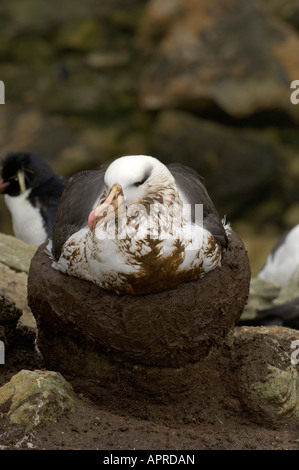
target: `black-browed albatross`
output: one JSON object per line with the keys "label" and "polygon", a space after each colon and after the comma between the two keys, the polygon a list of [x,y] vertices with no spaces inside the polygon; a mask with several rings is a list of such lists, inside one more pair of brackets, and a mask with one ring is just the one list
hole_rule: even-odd
{"label": "black-browed albatross", "polygon": [[229,226],[221,220],[207,192],[202,178],[191,168],[175,163],[166,166],[151,156],[134,155],[117,158],[105,169],[77,173],[70,179],[62,196],[55,221],[52,239],[47,249],[53,259],[53,267],[65,273],[91,281],[103,288],[121,294],[145,294],[157,292],[174,287],[182,282],[198,279],[221,264],[222,251],[227,247]]}

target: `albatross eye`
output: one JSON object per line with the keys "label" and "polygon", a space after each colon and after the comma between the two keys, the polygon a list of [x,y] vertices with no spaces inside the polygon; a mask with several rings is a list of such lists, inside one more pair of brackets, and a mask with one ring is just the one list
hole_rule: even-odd
{"label": "albatross eye", "polygon": [[143,184],[145,183],[145,182],[148,178],[148,176],[147,176],[140,181],[133,183],[133,186],[138,187]]}

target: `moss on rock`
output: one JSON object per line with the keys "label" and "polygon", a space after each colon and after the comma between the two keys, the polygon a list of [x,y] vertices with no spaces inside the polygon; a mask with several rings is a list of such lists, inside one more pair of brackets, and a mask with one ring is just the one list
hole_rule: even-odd
{"label": "moss on rock", "polygon": [[36,370],[32,371],[26,370],[22,370],[13,376],[9,382],[0,388],[0,411],[6,413],[12,423],[17,424],[24,424],[30,427],[34,427],[57,421],[64,414],[75,411],[75,398],[73,390],[70,384],[57,372]]}

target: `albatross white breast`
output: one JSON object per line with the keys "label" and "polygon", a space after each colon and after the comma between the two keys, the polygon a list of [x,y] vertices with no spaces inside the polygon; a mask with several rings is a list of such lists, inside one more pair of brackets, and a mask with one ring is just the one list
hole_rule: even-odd
{"label": "albatross white breast", "polygon": [[106,170],[80,172],[71,178],[63,194],[56,217],[50,249],[54,258],[53,267],[61,271],[90,281],[105,289],[121,294],[144,294],[162,291],[186,281],[198,279],[221,264],[222,251],[226,248],[228,226],[224,226],[207,192],[201,177],[191,168],[178,164],[164,165],[158,160],[149,156],[134,155],[122,157],[114,161]]}

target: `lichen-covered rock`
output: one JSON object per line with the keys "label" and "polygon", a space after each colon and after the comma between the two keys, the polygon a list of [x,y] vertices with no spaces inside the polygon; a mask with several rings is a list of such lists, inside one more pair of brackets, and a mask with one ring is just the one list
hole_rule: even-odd
{"label": "lichen-covered rock", "polygon": [[[124,361],[149,365],[177,367],[192,362],[196,362],[208,354],[211,348],[220,346],[228,332],[234,327],[242,312],[248,296],[250,277],[250,268],[247,253],[241,239],[232,231],[227,250],[223,253],[222,266],[209,273],[199,280],[181,284],[175,288],[144,296],[119,295],[102,289],[94,284],[62,273],[51,267],[51,261],[45,252],[45,245],[41,245],[32,261],[28,279],[28,301],[37,322],[38,330],[38,346],[47,364],[58,359],[53,349],[53,343],[59,350],[59,342],[63,351],[66,347],[66,340],[70,339],[82,353],[79,360],[85,362],[83,369],[88,370],[84,350],[108,353],[109,357]],[[71,347],[63,362],[66,367],[70,367],[77,358]]]}
{"label": "lichen-covered rock", "polygon": [[36,247],[29,245],[13,236],[0,233],[0,262],[3,263],[12,268],[16,271],[24,272],[28,273],[30,265],[31,260],[36,251]]}
{"label": "lichen-covered rock", "polygon": [[298,418],[299,394],[299,378],[296,364],[291,361],[292,343],[296,334],[299,340],[299,334],[283,327],[244,327],[236,328],[230,348],[232,360],[231,366],[233,386],[240,400],[255,421],[263,423],[273,423],[286,420],[292,417]]}
{"label": "lichen-covered rock", "polygon": [[11,380],[0,388],[0,411],[6,414],[12,423],[17,424],[24,424],[29,427],[34,427],[39,426],[56,421],[63,415],[75,411],[75,406],[74,393],[70,384],[57,372],[36,370],[32,371],[26,370],[22,370],[11,378]]}

